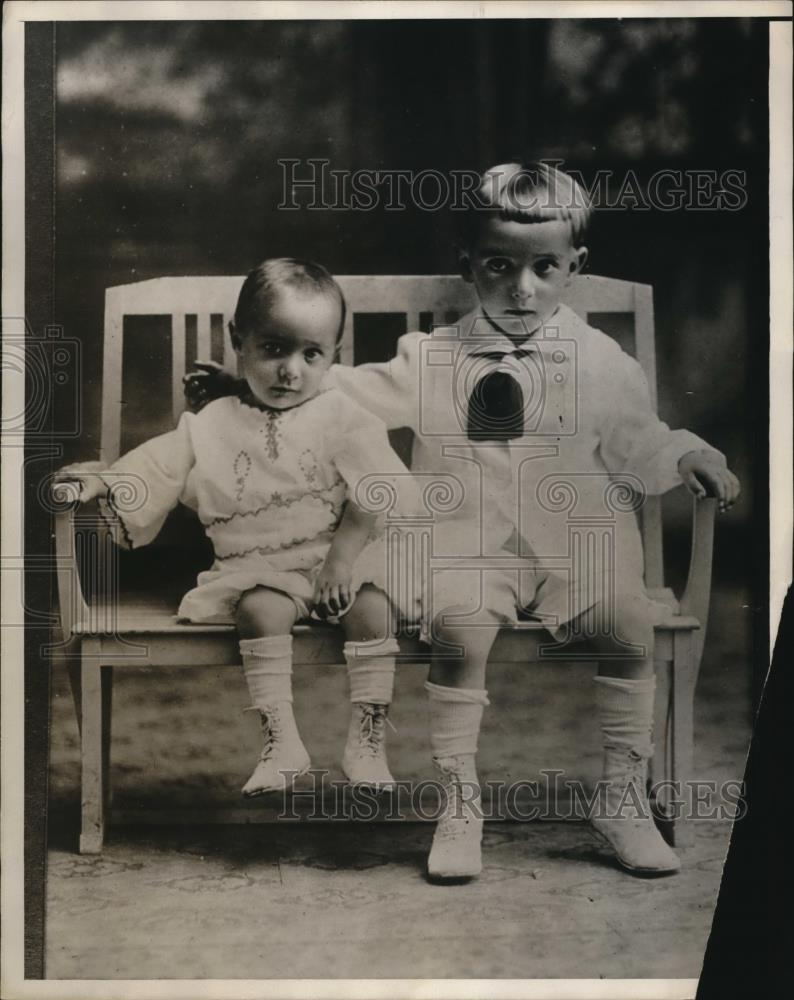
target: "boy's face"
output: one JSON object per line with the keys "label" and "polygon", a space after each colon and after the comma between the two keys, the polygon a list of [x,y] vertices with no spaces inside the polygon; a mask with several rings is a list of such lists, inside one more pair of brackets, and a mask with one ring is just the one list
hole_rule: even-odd
{"label": "boy's face", "polygon": [[241,372],[253,393],[262,404],[278,409],[288,409],[308,400],[318,392],[324,375],[334,361],[337,335],[341,319],[341,305],[329,295],[299,293],[288,286],[278,291],[267,312],[256,327],[233,335],[233,343],[241,363]]}
{"label": "boy's face", "polygon": [[572,246],[569,222],[554,219],[540,222],[524,223],[491,217],[481,227],[475,244],[460,257],[463,278],[474,283],[482,308],[495,325],[513,339],[524,339],[536,331],[554,314],[571,279],[582,267],[587,257],[587,248]]}

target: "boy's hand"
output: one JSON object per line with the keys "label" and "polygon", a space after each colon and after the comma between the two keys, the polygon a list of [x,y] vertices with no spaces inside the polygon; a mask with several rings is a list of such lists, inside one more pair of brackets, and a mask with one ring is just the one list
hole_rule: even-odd
{"label": "boy's hand", "polygon": [[79,502],[85,502],[107,494],[107,485],[103,480],[101,473],[105,472],[107,467],[105,463],[96,461],[92,462],[76,463],[61,468],[54,474],[52,482],[53,488],[60,484],[74,483],[79,487]]}
{"label": "boy's hand", "polygon": [[314,595],[314,610],[320,618],[337,617],[342,615],[349,609],[352,599],[350,584],[352,575],[352,566],[346,561],[332,557],[327,560],[316,581]]}
{"label": "boy's hand", "polygon": [[207,403],[222,397],[237,394],[241,381],[214,362],[197,360],[194,365],[197,370],[187,373],[183,378],[184,393],[191,412],[198,413]]}
{"label": "boy's hand", "polygon": [[679,461],[678,470],[687,488],[700,499],[710,495],[718,498],[720,511],[724,512],[732,507],[740,493],[740,484],[738,479],[728,468],[724,459],[719,453],[708,450],[687,452]]}

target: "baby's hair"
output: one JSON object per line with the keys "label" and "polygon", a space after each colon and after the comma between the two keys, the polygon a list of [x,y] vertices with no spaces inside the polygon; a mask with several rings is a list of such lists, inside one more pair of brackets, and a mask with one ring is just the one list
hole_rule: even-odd
{"label": "baby's hair", "polygon": [[516,159],[489,168],[480,176],[480,184],[468,200],[462,221],[460,240],[464,247],[470,247],[477,237],[483,220],[494,215],[503,220],[524,223],[534,223],[560,219],[569,223],[573,246],[578,248],[583,244],[592,209],[589,198],[574,178],[545,161],[523,161]]}
{"label": "baby's hair", "polygon": [[340,323],[336,339],[339,344],[343,334],[346,312],[346,304],[340,286],[323,266],[307,260],[285,257],[267,259],[249,272],[240,291],[234,315],[234,331],[241,336],[249,332],[268,311],[279,289],[290,287],[307,294],[316,294],[336,298],[340,306]]}

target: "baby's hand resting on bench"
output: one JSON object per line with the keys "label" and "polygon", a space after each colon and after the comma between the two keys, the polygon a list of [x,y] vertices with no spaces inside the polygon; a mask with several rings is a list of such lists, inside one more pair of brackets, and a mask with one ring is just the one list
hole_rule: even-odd
{"label": "baby's hand resting on bench", "polygon": [[679,461],[678,470],[687,488],[700,500],[708,495],[718,498],[720,511],[725,512],[732,507],[740,493],[740,484],[738,478],[729,470],[725,461],[720,453],[709,450],[687,452]]}
{"label": "baby's hand resting on bench", "polygon": [[79,498],[80,502],[87,502],[94,498],[107,495],[108,487],[102,475],[106,470],[106,464],[98,461],[75,463],[63,467],[56,472],[52,481],[53,488],[57,488],[58,484],[76,484],[80,489]]}
{"label": "baby's hand resting on bench", "polygon": [[190,411],[196,413],[211,401],[226,396],[237,394],[243,382],[214,362],[197,360],[195,365],[196,370],[187,373],[183,378],[184,392]]}

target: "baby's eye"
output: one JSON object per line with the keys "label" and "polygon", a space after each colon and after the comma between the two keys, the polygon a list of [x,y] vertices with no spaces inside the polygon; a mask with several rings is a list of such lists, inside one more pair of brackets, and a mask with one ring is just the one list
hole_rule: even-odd
{"label": "baby's eye", "polygon": [[486,261],[486,266],[491,272],[500,274],[506,272],[512,267],[512,263],[508,258],[499,257],[495,258],[491,258]]}
{"label": "baby's eye", "polygon": [[550,260],[544,260],[538,261],[535,265],[535,270],[538,275],[543,276],[550,274],[555,270],[557,266],[554,260],[548,259]]}
{"label": "baby's eye", "polygon": [[324,353],[318,348],[310,348],[305,351],[304,355],[307,360],[311,362],[316,360],[322,357]]}
{"label": "baby's eye", "polygon": [[276,342],[265,342],[260,345],[260,350],[267,358],[278,358],[283,356],[285,352],[283,345]]}

